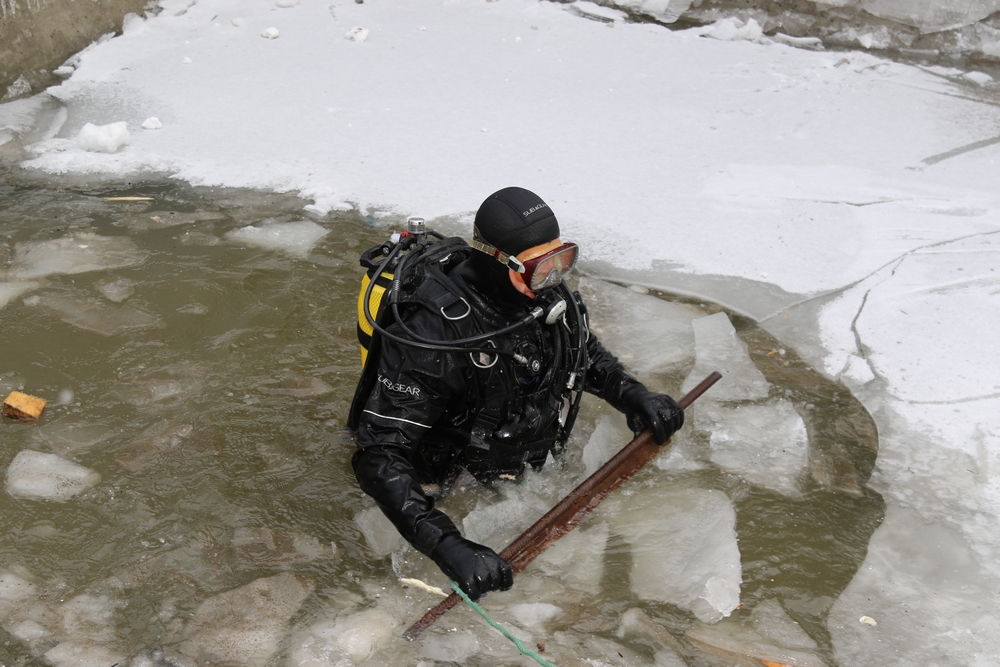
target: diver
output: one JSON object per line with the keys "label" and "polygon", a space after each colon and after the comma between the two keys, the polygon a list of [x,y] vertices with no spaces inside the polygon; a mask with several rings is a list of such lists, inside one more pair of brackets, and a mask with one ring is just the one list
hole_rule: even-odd
{"label": "diver", "polygon": [[[357,449],[351,461],[361,489],[372,497],[403,537],[474,599],[492,590],[507,590],[514,584],[511,568],[494,550],[464,538],[450,518],[437,508],[421,484],[449,484],[463,468],[483,482],[521,474],[526,466],[541,467],[550,453],[558,454],[569,437],[583,391],[597,395],[627,416],[630,428],[638,433],[647,427],[662,445],[683,423],[683,409],[669,395],[648,391],[587,329],[585,306],[578,292],[571,293],[562,279],[577,261],[577,245],[561,241],[558,221],[549,206],[529,190],[510,186],[489,196],[476,212],[472,242],[449,238],[431,242],[423,232],[369,249],[361,262],[371,268],[359,299],[359,333],[364,367],[347,424],[357,435]],[[374,281],[381,281],[376,299]]]}

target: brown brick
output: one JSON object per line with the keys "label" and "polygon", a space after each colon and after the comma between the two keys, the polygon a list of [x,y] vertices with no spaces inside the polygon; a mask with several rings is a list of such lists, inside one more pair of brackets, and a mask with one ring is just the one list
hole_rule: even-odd
{"label": "brown brick", "polygon": [[2,414],[7,417],[34,424],[40,417],[47,402],[43,399],[31,396],[14,390],[4,401],[2,407]]}

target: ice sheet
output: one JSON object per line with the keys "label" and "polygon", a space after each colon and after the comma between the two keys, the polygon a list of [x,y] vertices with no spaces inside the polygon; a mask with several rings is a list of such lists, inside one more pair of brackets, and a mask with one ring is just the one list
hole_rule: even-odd
{"label": "ice sheet", "polygon": [[[882,524],[872,537],[866,563],[832,608],[828,625],[839,663],[875,662],[888,667],[901,667],[911,662],[913,647],[918,645],[926,663],[946,666],[990,664],[996,659],[992,640],[1000,631],[1000,622],[991,605],[984,602],[969,604],[971,590],[997,584],[998,577],[980,564],[980,559],[963,535],[943,521],[931,521],[920,517],[916,511],[889,507]],[[875,626],[862,622],[862,617],[874,619]],[[987,562],[988,567],[994,570],[995,563]]]}

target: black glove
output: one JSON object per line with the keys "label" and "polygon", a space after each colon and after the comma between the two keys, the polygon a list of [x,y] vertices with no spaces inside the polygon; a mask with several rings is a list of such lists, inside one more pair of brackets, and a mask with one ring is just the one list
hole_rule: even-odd
{"label": "black glove", "polygon": [[684,412],[681,406],[670,396],[649,391],[639,383],[622,390],[621,401],[625,408],[628,426],[637,434],[646,428],[650,429],[657,444],[662,445],[670,438],[672,434],[681,428],[684,422]]}
{"label": "black glove", "polygon": [[510,565],[491,549],[466,539],[460,535],[452,533],[444,536],[432,552],[431,557],[444,573],[458,584],[461,589],[467,593],[472,600],[477,600],[485,593],[492,590],[509,590],[513,584],[513,575]]}

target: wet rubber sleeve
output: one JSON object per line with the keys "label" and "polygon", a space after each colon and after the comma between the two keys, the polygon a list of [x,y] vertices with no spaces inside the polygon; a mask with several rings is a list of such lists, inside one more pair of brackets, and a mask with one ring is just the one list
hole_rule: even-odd
{"label": "wet rubber sleeve", "polygon": [[[379,361],[377,380],[361,414],[357,431],[358,448],[352,459],[355,474],[362,490],[373,498],[404,538],[425,555],[430,555],[443,536],[459,532],[452,521],[434,506],[434,501],[423,492],[414,462],[423,439],[434,426],[453,397],[463,393],[461,369],[455,368],[454,355],[407,346],[385,339]],[[430,338],[444,338],[444,332],[427,332],[437,323],[418,314],[409,325]]]}

